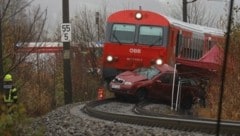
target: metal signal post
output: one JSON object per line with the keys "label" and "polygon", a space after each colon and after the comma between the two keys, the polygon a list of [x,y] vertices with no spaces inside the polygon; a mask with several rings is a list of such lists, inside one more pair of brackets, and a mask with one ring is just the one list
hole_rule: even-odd
{"label": "metal signal post", "polygon": [[70,54],[70,50],[71,32],[71,26],[69,23],[69,0],[62,0],[62,5],[63,23],[61,26],[61,39],[63,43],[63,57],[64,61],[63,63],[64,81],[64,100],[65,104],[69,104],[72,103],[72,89],[71,72]]}
{"label": "metal signal post", "polygon": [[187,22],[187,4],[192,3],[198,1],[196,0],[188,1],[186,0],[182,0],[183,6],[182,10],[183,16],[183,21],[186,22]]}

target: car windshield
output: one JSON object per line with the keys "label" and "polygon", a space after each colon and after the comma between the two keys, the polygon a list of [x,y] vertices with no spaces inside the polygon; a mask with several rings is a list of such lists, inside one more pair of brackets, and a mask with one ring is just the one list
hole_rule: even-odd
{"label": "car windshield", "polygon": [[140,75],[144,76],[149,79],[151,79],[155,76],[161,72],[155,67],[153,66],[146,68],[139,68],[133,71],[136,73]]}

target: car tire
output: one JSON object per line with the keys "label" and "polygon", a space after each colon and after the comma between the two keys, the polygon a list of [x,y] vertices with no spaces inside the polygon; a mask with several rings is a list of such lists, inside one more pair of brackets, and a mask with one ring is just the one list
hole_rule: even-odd
{"label": "car tire", "polygon": [[136,98],[138,102],[142,102],[142,101],[146,100],[147,95],[147,91],[143,89],[141,89],[137,91]]}

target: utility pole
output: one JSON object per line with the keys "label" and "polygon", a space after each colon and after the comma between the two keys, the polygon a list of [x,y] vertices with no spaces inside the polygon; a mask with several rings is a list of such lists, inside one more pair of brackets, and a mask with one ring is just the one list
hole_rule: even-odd
{"label": "utility pole", "polygon": [[71,32],[71,26],[69,23],[69,0],[62,0],[62,5],[63,23],[61,26],[62,37],[63,47],[63,57],[64,61],[63,63],[64,81],[64,100],[65,104],[69,104],[72,103],[72,89],[71,72],[70,54],[70,50]]}
{"label": "utility pole", "polygon": [[95,14],[95,18],[97,26],[97,37],[98,43],[100,39],[99,32],[99,27],[100,23],[99,25],[100,20],[99,22],[100,18],[99,20],[100,16],[99,18],[100,15],[99,12],[96,12]]}
{"label": "utility pole", "polygon": [[1,6],[0,9],[0,91],[4,90],[3,89],[3,79],[4,75],[3,64],[3,43],[2,45],[3,41],[3,39],[2,36],[3,38],[2,33],[3,33],[2,30],[2,23],[3,13],[2,9],[3,11],[3,6]]}
{"label": "utility pole", "polygon": [[233,14],[232,11],[233,13],[234,0],[232,0],[230,1],[229,10],[228,20],[227,31],[225,43],[224,53],[223,64],[221,74],[221,82],[219,98],[218,109],[217,123],[216,132],[216,136],[219,136],[220,134],[221,119],[222,113],[223,96],[224,94],[225,82],[226,80],[225,75],[227,67],[228,49],[229,51],[230,41],[230,36],[232,24],[233,18],[232,19]]}
{"label": "utility pole", "polygon": [[183,1],[183,7],[182,11],[183,21],[186,22],[187,22],[187,0],[183,0],[182,3]]}
{"label": "utility pole", "polygon": [[187,22],[187,4],[192,3],[197,1],[198,0],[193,0],[188,2],[187,0],[182,0],[183,7],[182,10],[183,21],[186,22]]}

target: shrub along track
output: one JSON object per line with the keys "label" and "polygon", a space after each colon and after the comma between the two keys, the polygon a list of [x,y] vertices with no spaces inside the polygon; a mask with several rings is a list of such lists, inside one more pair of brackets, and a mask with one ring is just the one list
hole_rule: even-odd
{"label": "shrub along track", "polygon": [[[183,130],[188,131],[192,131],[196,132],[196,131],[208,133],[213,134],[216,132],[217,121],[216,120],[208,119],[203,119],[191,117],[170,115],[159,114],[153,113],[143,108],[146,104],[137,104],[133,110],[137,113],[136,115],[132,115],[117,113],[111,113],[103,111],[97,110],[96,107],[101,105],[104,104],[113,102],[116,99],[105,99],[107,100],[94,101],[87,103],[82,110],[89,115],[95,117],[102,119],[132,124],[154,127],[162,127],[172,129]],[[234,135],[239,135],[240,133],[240,122],[232,121],[222,121],[221,123],[220,132],[221,134]]]}

